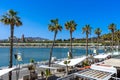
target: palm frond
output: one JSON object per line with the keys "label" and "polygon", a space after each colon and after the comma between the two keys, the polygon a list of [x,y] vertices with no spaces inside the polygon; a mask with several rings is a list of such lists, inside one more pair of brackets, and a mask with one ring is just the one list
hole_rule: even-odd
{"label": "palm frond", "polygon": [[82,33],[85,33],[86,30],[84,26],[82,29]]}
{"label": "palm frond", "polygon": [[95,34],[98,35],[100,35],[102,31],[101,30],[100,28],[96,28],[95,30]]}
{"label": "palm frond", "polygon": [[116,30],[116,25],[113,23],[111,23],[108,27],[109,31],[110,29],[112,33],[113,32]]}
{"label": "palm frond", "polygon": [[52,32],[55,30],[53,26],[49,24],[49,28],[48,26],[49,31],[53,31]]}
{"label": "palm frond", "polygon": [[65,23],[65,27],[66,29],[71,31],[72,32],[76,30],[76,28],[77,24],[72,20],[70,21]]}
{"label": "palm frond", "polygon": [[17,11],[16,13],[15,11],[11,9],[11,10],[8,11],[8,15],[13,16],[17,15]]}
{"label": "palm frond", "polygon": [[82,28],[83,33],[87,32],[85,33],[89,34],[91,33],[91,26],[88,24],[86,25]]}
{"label": "palm frond", "polygon": [[22,24],[21,20],[20,22],[20,17],[17,16],[17,12],[13,11],[14,10],[9,10],[6,14],[2,16],[2,19],[0,19],[1,22],[7,25],[12,25],[21,26]]}
{"label": "palm frond", "polygon": [[22,25],[22,22],[19,20],[18,19],[15,23],[15,24],[17,27]]}
{"label": "palm frond", "polygon": [[58,19],[53,19],[49,21],[51,22],[48,27],[49,31],[53,31],[57,32],[62,30],[62,26],[58,24]]}

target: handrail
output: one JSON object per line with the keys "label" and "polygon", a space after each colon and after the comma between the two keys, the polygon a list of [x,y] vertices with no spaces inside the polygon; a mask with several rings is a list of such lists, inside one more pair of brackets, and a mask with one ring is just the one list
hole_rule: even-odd
{"label": "handrail", "polygon": [[120,78],[115,77],[111,77],[116,80],[120,80]]}
{"label": "handrail", "polygon": [[71,74],[62,78],[58,78],[57,80],[67,80],[74,79],[74,74]]}

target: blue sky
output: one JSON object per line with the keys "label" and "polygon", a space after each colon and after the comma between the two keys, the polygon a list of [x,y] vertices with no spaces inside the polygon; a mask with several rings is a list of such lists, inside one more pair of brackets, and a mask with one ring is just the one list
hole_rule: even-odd
{"label": "blue sky", "polygon": [[[73,20],[78,24],[77,29],[73,34],[73,37],[76,38],[81,38],[85,37],[85,34],[82,34],[82,27],[84,27],[84,25],[89,24],[91,25],[93,31],[98,27],[100,27],[102,30],[102,34],[110,32],[108,29],[108,25],[111,23],[115,23],[116,24],[118,29],[120,29],[119,27],[120,25],[120,0],[10,0],[1,0],[0,3],[0,16],[1,16],[6,13],[9,9],[12,9],[18,12],[19,13],[18,16],[20,16],[23,23],[24,24],[20,27],[16,28],[15,29],[14,35],[20,38],[23,33],[25,36],[26,37],[40,37],[50,39],[52,40],[54,34],[48,30],[48,24],[49,24],[51,19],[59,18],[59,22],[63,27],[63,28],[62,32],[59,32],[57,36],[57,39],[67,39],[70,37],[69,32],[70,31],[65,30],[64,25],[65,22],[71,20]],[[5,39],[9,37],[10,33],[9,26],[6,26],[1,23],[0,24],[0,39]],[[95,36],[93,32],[90,36]]]}

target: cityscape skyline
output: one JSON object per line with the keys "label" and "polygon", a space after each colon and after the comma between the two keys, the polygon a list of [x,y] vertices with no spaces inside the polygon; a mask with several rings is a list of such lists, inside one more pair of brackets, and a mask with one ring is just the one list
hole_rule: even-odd
{"label": "cityscape skyline", "polygon": [[[0,17],[6,13],[9,9],[12,9],[18,12],[18,16],[22,18],[21,19],[23,23],[23,25],[18,28],[15,27],[15,29],[14,36],[19,37],[23,34],[27,37],[39,37],[46,38],[52,40],[53,40],[53,37],[54,33],[49,31],[48,28],[48,24],[49,24],[51,19],[55,19],[57,18],[59,19],[59,23],[61,24],[63,28],[62,32],[58,32],[57,39],[68,39],[70,38],[69,31],[65,30],[64,24],[68,21],[73,20],[78,24],[77,29],[77,30],[73,32],[73,37],[76,38],[85,38],[85,34],[82,34],[82,26],[83,28],[86,24],[90,24],[92,28],[92,34],[89,36],[91,37],[95,36],[94,31],[97,27],[101,28],[102,32],[102,34],[109,33],[108,26],[109,24],[114,23],[117,25],[117,29],[120,29],[119,27],[120,23],[120,13],[119,9],[120,5],[119,6],[120,1],[118,0],[99,0],[101,1],[95,0],[62,0],[58,1],[54,0],[33,0],[35,1],[23,0],[19,1],[15,0],[11,2],[7,1],[9,0],[4,1],[6,0],[0,2]],[[5,39],[9,37],[10,33],[10,27],[1,23],[0,24],[0,39]]]}

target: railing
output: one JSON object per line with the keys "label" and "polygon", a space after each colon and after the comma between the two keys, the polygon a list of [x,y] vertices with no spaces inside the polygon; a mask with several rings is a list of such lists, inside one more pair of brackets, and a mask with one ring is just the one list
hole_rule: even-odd
{"label": "railing", "polygon": [[58,78],[57,80],[74,80],[74,74],[71,74],[67,76],[62,78]]}
{"label": "railing", "polygon": [[114,77],[111,78],[115,80],[120,80],[120,78]]}

